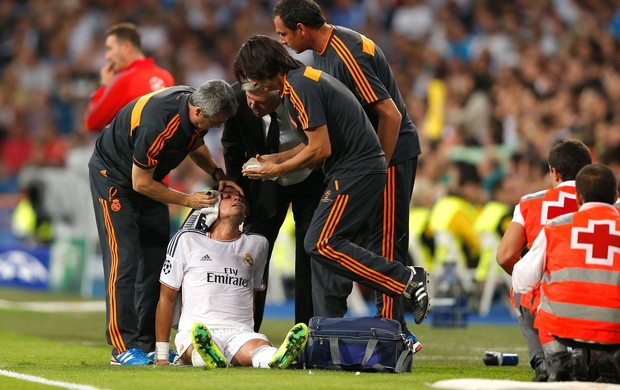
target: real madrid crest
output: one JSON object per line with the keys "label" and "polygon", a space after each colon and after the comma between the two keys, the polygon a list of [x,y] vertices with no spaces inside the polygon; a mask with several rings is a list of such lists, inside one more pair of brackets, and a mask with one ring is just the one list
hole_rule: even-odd
{"label": "real madrid crest", "polygon": [[250,253],[246,253],[244,258],[243,260],[245,265],[249,267],[251,267],[253,264],[253,259]]}

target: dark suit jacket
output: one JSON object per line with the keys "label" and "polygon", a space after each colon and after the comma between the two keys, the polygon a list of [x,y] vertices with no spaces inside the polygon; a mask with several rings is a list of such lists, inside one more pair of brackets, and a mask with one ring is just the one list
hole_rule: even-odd
{"label": "dark suit jacket", "polygon": [[255,180],[251,180],[241,174],[242,166],[249,158],[254,157],[258,154],[265,154],[269,153],[266,145],[262,119],[255,116],[247,104],[246,96],[239,83],[232,84],[238,103],[238,112],[225,123],[221,141],[223,148],[226,170],[226,174],[242,187],[250,207],[250,214],[263,214],[276,207],[277,201],[276,196],[259,198],[261,193],[265,193],[263,186],[278,186],[274,182]]}
{"label": "dark suit jacket", "polygon": [[[275,150],[268,150],[261,118],[256,118],[247,105],[245,93],[237,82],[233,87],[235,91],[239,107],[236,115],[226,122],[221,140],[224,151],[226,173],[243,188],[250,208],[250,213],[244,226],[247,231],[264,235],[270,243],[270,254],[290,205],[294,213],[296,246],[295,257],[295,322],[307,322],[313,314],[310,259],[304,248],[304,238],[324,188],[324,177],[320,169],[316,170],[302,182],[287,186],[281,186],[270,180],[251,180],[243,176],[241,172],[242,166],[248,159],[257,155],[277,152],[278,135],[273,141]],[[266,296],[266,289],[256,293],[255,306],[255,330],[259,331],[262,320]],[[265,279],[268,279],[268,267],[265,271]]]}

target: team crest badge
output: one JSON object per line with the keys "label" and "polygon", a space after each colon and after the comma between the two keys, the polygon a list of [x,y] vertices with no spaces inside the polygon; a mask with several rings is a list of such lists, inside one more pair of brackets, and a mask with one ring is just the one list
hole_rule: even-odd
{"label": "team crest badge", "polygon": [[330,198],[331,192],[331,190],[326,190],[322,198],[321,197],[321,202],[328,203],[330,203],[334,200]]}
{"label": "team crest badge", "polygon": [[253,264],[253,259],[250,253],[246,253],[244,258],[243,260],[245,265],[249,267],[251,267]]}
{"label": "team crest badge", "polygon": [[119,200],[117,199],[113,199],[111,205],[111,207],[112,211],[117,212],[121,210],[121,204]]}

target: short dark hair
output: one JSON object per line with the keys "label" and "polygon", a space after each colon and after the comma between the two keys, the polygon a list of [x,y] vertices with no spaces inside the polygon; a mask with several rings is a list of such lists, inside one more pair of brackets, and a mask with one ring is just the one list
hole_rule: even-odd
{"label": "short dark hair", "polygon": [[611,169],[604,165],[600,164],[590,164],[582,168],[577,175],[575,180],[576,190],[581,196],[584,202],[602,202],[614,205],[617,198],[617,182],[614,174]]}
{"label": "short dark hair", "polygon": [[550,168],[554,168],[559,174],[562,180],[563,181],[574,180],[580,169],[587,165],[592,163],[591,155],[590,151],[584,143],[576,139],[565,139],[554,145],[549,153],[548,162]]}
{"label": "short dark hair", "polygon": [[320,6],[312,0],[281,0],[274,6],[273,17],[279,16],[285,26],[291,30],[296,30],[298,22],[314,29],[318,29],[326,23],[326,20],[322,13]]}
{"label": "short dark hair", "polygon": [[255,35],[242,45],[233,64],[233,74],[237,81],[244,83],[250,80],[255,81],[261,81],[274,78],[278,74],[287,72],[293,69],[297,69],[303,66],[301,62],[293,58],[280,43],[266,36],[260,35]]}
{"label": "short dark hair", "polygon": [[141,36],[137,26],[132,23],[127,22],[123,22],[111,26],[106,32],[105,35],[106,37],[112,35],[116,36],[118,40],[123,41],[129,41],[136,49],[141,50]]}

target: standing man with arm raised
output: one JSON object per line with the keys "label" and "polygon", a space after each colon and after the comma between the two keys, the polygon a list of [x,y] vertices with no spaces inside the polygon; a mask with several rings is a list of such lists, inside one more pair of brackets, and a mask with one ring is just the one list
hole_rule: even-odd
{"label": "standing man with arm raised", "polygon": [[[407,262],[409,237],[409,213],[418,160],[421,151],[417,131],[408,114],[406,106],[384,53],[372,40],[357,32],[344,27],[327,24],[319,6],[313,0],[280,0],[274,8],[274,23],[281,42],[297,53],[312,49],[315,67],[326,72],[346,85],[361,103],[377,134],[388,165],[387,183],[383,191],[381,230],[369,238],[372,243],[370,249],[392,261]],[[318,314],[343,316],[346,311],[346,298],[351,289],[350,285],[337,286],[340,281],[315,279],[333,294],[317,305]],[[412,336],[406,327],[403,302],[398,296],[394,299],[386,295],[377,295],[377,316],[399,320],[407,334]],[[417,271],[427,273],[420,266]],[[417,344],[416,350],[421,349],[421,344]]]}
{"label": "standing man with arm raised", "polygon": [[[266,237],[269,243],[269,254],[264,280],[268,284],[269,261],[277,236],[291,205],[295,223],[295,323],[307,323],[313,315],[312,295],[307,292],[311,290],[311,266],[310,259],[303,246],[304,238],[324,187],[324,177],[320,168],[308,169],[290,173],[274,180],[251,180],[242,175],[242,166],[249,159],[258,155],[278,153],[295,148],[306,140],[303,132],[293,128],[284,108],[280,102],[280,97],[277,91],[264,91],[247,84],[234,83],[233,86],[239,106],[237,113],[226,122],[222,138],[227,174],[243,188],[250,207],[250,212],[243,226],[246,232],[257,233]],[[267,292],[267,288],[256,292],[254,330],[259,331],[262,320]]]}
{"label": "standing man with arm raised", "polygon": [[155,345],[155,312],[159,294],[159,275],[166,256],[166,247],[170,237],[170,223],[167,202],[193,208],[205,208],[215,203],[216,198],[201,192],[190,194],[178,192],[162,184],[163,178],[189,155],[199,167],[219,182],[219,190],[228,185],[242,191],[217,165],[203,139],[208,129],[219,126],[236,112],[237,104],[231,87],[223,80],[211,80],[196,89],[185,86],[171,87],[142,96],[125,106],[98,138],[89,165],[90,185],[102,254],[106,287],[106,299],[107,341],[113,347],[111,364],[132,365],[145,365],[150,362],[145,353],[153,352]]}
{"label": "standing man with arm raised", "polygon": [[85,114],[85,127],[92,132],[101,131],[106,125],[110,123],[119,110],[134,99],[143,95],[174,84],[173,76],[166,70],[156,65],[153,59],[145,56],[142,51],[140,33],[135,25],[131,23],[119,23],[110,27],[105,34],[105,58],[108,62],[100,71],[100,87],[92,95]]}

